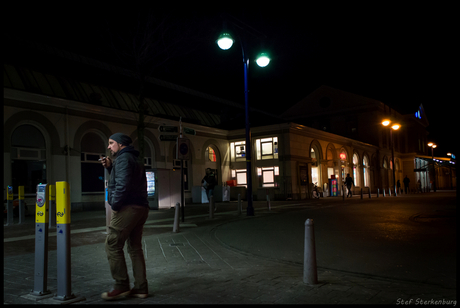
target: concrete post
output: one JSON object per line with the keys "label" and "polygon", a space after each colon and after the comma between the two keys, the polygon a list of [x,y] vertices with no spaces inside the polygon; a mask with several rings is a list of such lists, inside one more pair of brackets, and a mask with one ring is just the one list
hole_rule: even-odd
{"label": "concrete post", "polygon": [[25,210],[24,191],[24,186],[19,186],[18,188],[19,210],[19,224],[21,224],[25,222]]}
{"label": "concrete post", "polygon": [[383,197],[387,196],[385,194],[385,189],[383,187]]}
{"label": "concrete post", "polygon": [[7,226],[9,225],[13,225],[14,221],[13,219],[14,215],[13,210],[13,186],[7,186]]}
{"label": "concrete post", "polygon": [[242,207],[241,198],[241,194],[238,194],[238,215],[241,215],[242,213]]}
{"label": "concrete post", "polygon": [[267,201],[267,205],[268,211],[271,211],[270,200],[270,198],[268,194],[266,196]]}
{"label": "concrete post", "polygon": [[377,190],[377,199],[379,196],[379,187]]}
{"label": "concrete post", "polygon": [[304,266],[303,279],[304,283],[309,284],[317,284],[317,275],[316,254],[315,245],[314,228],[314,224],[313,219],[307,219],[305,223],[305,233],[304,256]]}
{"label": "concrete post", "polygon": [[363,189],[361,187],[361,199],[363,199]]}
{"label": "concrete post", "polygon": [[368,189],[369,198],[371,198],[371,191],[369,186]]}
{"label": "concrete post", "polygon": [[175,208],[175,214],[173,230],[174,233],[179,232],[179,221],[180,203],[176,203]]}
{"label": "concrete post", "polygon": [[209,219],[213,219],[214,217],[214,203],[213,196],[210,196],[209,201]]}

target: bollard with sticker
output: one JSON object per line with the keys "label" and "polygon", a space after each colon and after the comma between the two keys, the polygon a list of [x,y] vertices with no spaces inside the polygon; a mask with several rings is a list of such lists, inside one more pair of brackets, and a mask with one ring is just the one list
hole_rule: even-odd
{"label": "bollard with sticker", "polygon": [[13,220],[13,187],[11,186],[7,186],[7,222],[6,226],[11,225],[14,223]]}
{"label": "bollard with sticker", "polygon": [[48,207],[49,191],[48,184],[37,184],[35,219],[35,226],[36,230],[35,235],[35,256],[34,279],[34,288],[31,292],[32,295],[39,296],[47,295],[51,293],[47,288],[48,262]]}
{"label": "bollard with sticker", "polygon": [[70,264],[71,260],[70,229],[70,195],[69,184],[64,181],[56,182],[56,220],[57,254],[57,293],[54,299],[63,301],[71,299],[76,297],[71,292],[71,269]]}

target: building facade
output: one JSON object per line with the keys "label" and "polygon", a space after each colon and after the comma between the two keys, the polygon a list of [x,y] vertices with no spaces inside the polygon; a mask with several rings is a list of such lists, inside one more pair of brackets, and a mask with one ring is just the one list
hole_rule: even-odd
{"label": "building facade", "polygon": [[[252,127],[252,183],[254,200],[265,200],[267,194],[272,200],[301,199],[310,198],[313,184],[326,191],[331,192],[330,179],[337,179],[339,196],[345,176],[349,174],[354,178],[354,193],[382,192],[393,187],[393,167],[396,180],[401,182],[408,175],[411,190],[415,192],[419,179],[424,190],[430,187],[433,177],[437,177],[438,188],[456,187],[456,175],[449,164],[432,160],[428,153],[426,128],[428,121],[421,105],[411,114],[402,114],[390,109],[381,102],[327,87],[321,87],[282,115],[282,119],[275,124]],[[80,79],[70,79],[57,74],[6,63],[4,69],[4,185],[12,185],[16,195],[18,186],[24,186],[27,203],[34,203],[36,184],[68,181],[71,188],[71,206],[74,211],[104,208],[105,172],[98,160],[101,155],[108,155],[107,146],[108,137],[117,131],[130,135],[138,149],[138,116],[136,96],[129,92]],[[223,193],[229,185],[232,200],[239,193],[246,199],[246,174],[245,129],[220,129],[221,114],[204,111],[165,100],[160,101],[153,97],[147,97],[148,112],[145,119],[144,144],[144,161],[146,169],[156,170],[162,193],[168,196],[159,208],[168,208],[180,201],[179,197],[181,164],[177,156],[177,132],[169,131],[166,127],[182,128],[185,137],[189,139],[189,158],[183,162],[185,203],[202,202],[194,196],[201,191],[201,182],[207,167],[216,171],[219,188],[216,193],[216,200],[225,199]],[[198,99],[207,100],[233,108],[240,108],[235,104],[181,87],[167,84],[170,88]],[[380,124],[383,118],[389,118],[402,124],[400,130],[393,132]],[[162,82],[151,78],[151,84]],[[394,167],[392,157],[394,151]]]}

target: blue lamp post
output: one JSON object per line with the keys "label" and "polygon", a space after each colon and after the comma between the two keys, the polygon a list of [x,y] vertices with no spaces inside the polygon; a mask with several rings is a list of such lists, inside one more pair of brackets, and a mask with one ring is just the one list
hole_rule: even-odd
{"label": "blue lamp post", "polygon": [[[240,40],[241,44],[244,68],[244,83],[245,105],[245,117],[246,145],[245,143],[246,151],[245,156],[246,160],[247,176],[247,197],[248,199],[247,216],[254,216],[253,198],[252,189],[252,179],[251,156],[251,135],[249,117],[248,94],[248,73],[249,59],[246,54],[244,49],[244,45]],[[224,33],[219,36],[217,42],[218,46],[223,50],[227,50],[231,48],[234,41],[232,37],[229,33]],[[261,67],[265,67],[269,64],[270,60],[267,54],[263,53],[257,57],[256,63]]]}

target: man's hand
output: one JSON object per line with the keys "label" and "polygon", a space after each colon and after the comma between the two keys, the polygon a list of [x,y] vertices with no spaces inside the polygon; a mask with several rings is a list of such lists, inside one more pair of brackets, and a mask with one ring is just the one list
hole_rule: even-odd
{"label": "man's hand", "polygon": [[111,167],[112,163],[111,159],[107,157],[102,157],[98,160],[100,160],[104,168],[108,168]]}

